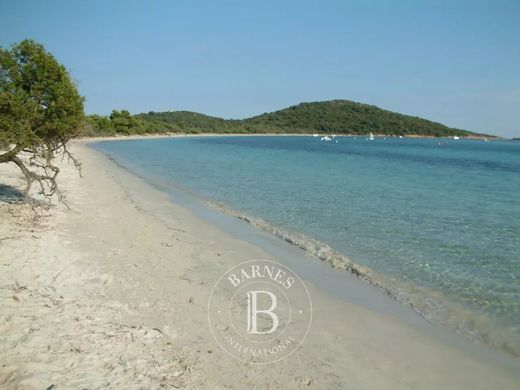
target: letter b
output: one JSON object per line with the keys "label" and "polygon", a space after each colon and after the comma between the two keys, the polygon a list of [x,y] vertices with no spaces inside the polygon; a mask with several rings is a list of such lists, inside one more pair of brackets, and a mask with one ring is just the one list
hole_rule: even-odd
{"label": "letter b", "polygon": [[[247,323],[247,332],[250,334],[268,334],[274,332],[278,328],[279,322],[278,316],[274,312],[274,310],[277,306],[277,299],[276,295],[268,291],[247,291],[247,301],[248,305],[247,316],[248,314]],[[272,325],[270,330],[266,331],[259,331],[257,328],[257,315],[260,313],[266,314],[272,319]],[[266,310],[259,310],[257,306],[258,304],[258,294],[264,294],[268,295],[271,300],[271,306]]]}

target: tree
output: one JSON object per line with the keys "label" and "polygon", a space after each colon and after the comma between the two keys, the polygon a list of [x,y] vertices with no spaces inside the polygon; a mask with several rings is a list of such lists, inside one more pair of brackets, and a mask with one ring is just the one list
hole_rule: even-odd
{"label": "tree", "polygon": [[[38,182],[41,194],[50,197],[56,193],[61,201],[61,195],[56,180],[60,169],[52,162],[56,156],[66,157],[72,160],[78,169],[81,165],[67,149],[67,141],[79,134],[84,123],[83,97],[79,95],[76,86],[64,66],[58,63],[56,59],[39,44],[31,40],[25,40],[9,49],[0,48],[0,163],[14,162],[21,170],[27,183],[24,193],[26,201],[33,182]],[[22,152],[28,159],[21,159]]]}
{"label": "tree", "polygon": [[112,123],[112,125],[116,133],[125,135],[134,134],[139,134],[143,133],[143,126],[140,120],[132,115],[126,110],[119,111],[113,110],[109,117]]}
{"label": "tree", "polygon": [[95,114],[87,117],[87,120],[92,123],[93,126],[97,129],[99,129],[108,134],[110,134],[114,132],[113,125],[111,121],[108,117],[104,116],[96,115]]}

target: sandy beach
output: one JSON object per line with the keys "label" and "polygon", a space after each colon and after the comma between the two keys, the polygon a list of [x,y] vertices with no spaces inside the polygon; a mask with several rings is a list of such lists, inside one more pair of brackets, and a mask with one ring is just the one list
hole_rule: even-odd
{"label": "sandy beach", "polygon": [[0,388],[15,389],[187,388],[192,389],[230,389],[234,388],[287,389],[309,388],[314,389],[519,389],[520,381],[518,359],[504,357],[505,363],[496,361],[495,354],[475,353],[443,341],[420,328],[353,302],[328,295],[309,280],[305,281],[313,302],[313,322],[306,340],[295,353],[277,363],[256,365],[231,359],[216,343],[210,331],[207,314],[208,299],[215,282],[229,267],[250,259],[276,259],[262,248],[232,235],[172,200],[170,196],[158,190],[111,162],[106,156],[89,148],[84,141],[75,141],[71,149],[82,162],[82,178],[70,163],[61,162],[60,184],[67,203],[39,209],[37,217],[28,205],[18,204],[24,180],[14,163],[0,165]]}

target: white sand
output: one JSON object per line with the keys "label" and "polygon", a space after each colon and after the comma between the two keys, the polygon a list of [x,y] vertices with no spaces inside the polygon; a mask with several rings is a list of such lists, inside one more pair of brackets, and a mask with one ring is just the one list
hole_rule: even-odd
{"label": "white sand", "polygon": [[[259,248],[230,236],[181,207],[169,201],[168,197],[113,164],[100,154],[76,143],[73,149],[83,163],[83,179],[79,178],[72,166],[64,164],[60,179],[71,210],[61,205],[51,208],[36,222],[27,207],[0,202],[0,389],[45,389],[52,385],[54,389],[139,388],[235,388],[462,389],[520,389],[520,378],[486,358],[474,356],[438,341],[423,332],[396,319],[325,295],[308,283],[314,306],[314,318],[310,333],[301,348],[288,358],[274,364],[258,366],[239,362],[223,352],[212,338],[207,321],[207,302],[213,284],[227,268],[245,260],[271,257]],[[23,186],[20,175],[14,164],[0,164],[0,184]]]}

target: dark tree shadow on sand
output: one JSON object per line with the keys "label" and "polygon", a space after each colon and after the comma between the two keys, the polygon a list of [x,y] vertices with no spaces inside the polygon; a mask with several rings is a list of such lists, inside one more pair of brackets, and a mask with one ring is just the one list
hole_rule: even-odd
{"label": "dark tree shadow on sand", "polygon": [[24,200],[24,196],[23,192],[16,188],[8,185],[2,184],[0,182],[0,202],[9,203],[18,203],[23,201]]}

